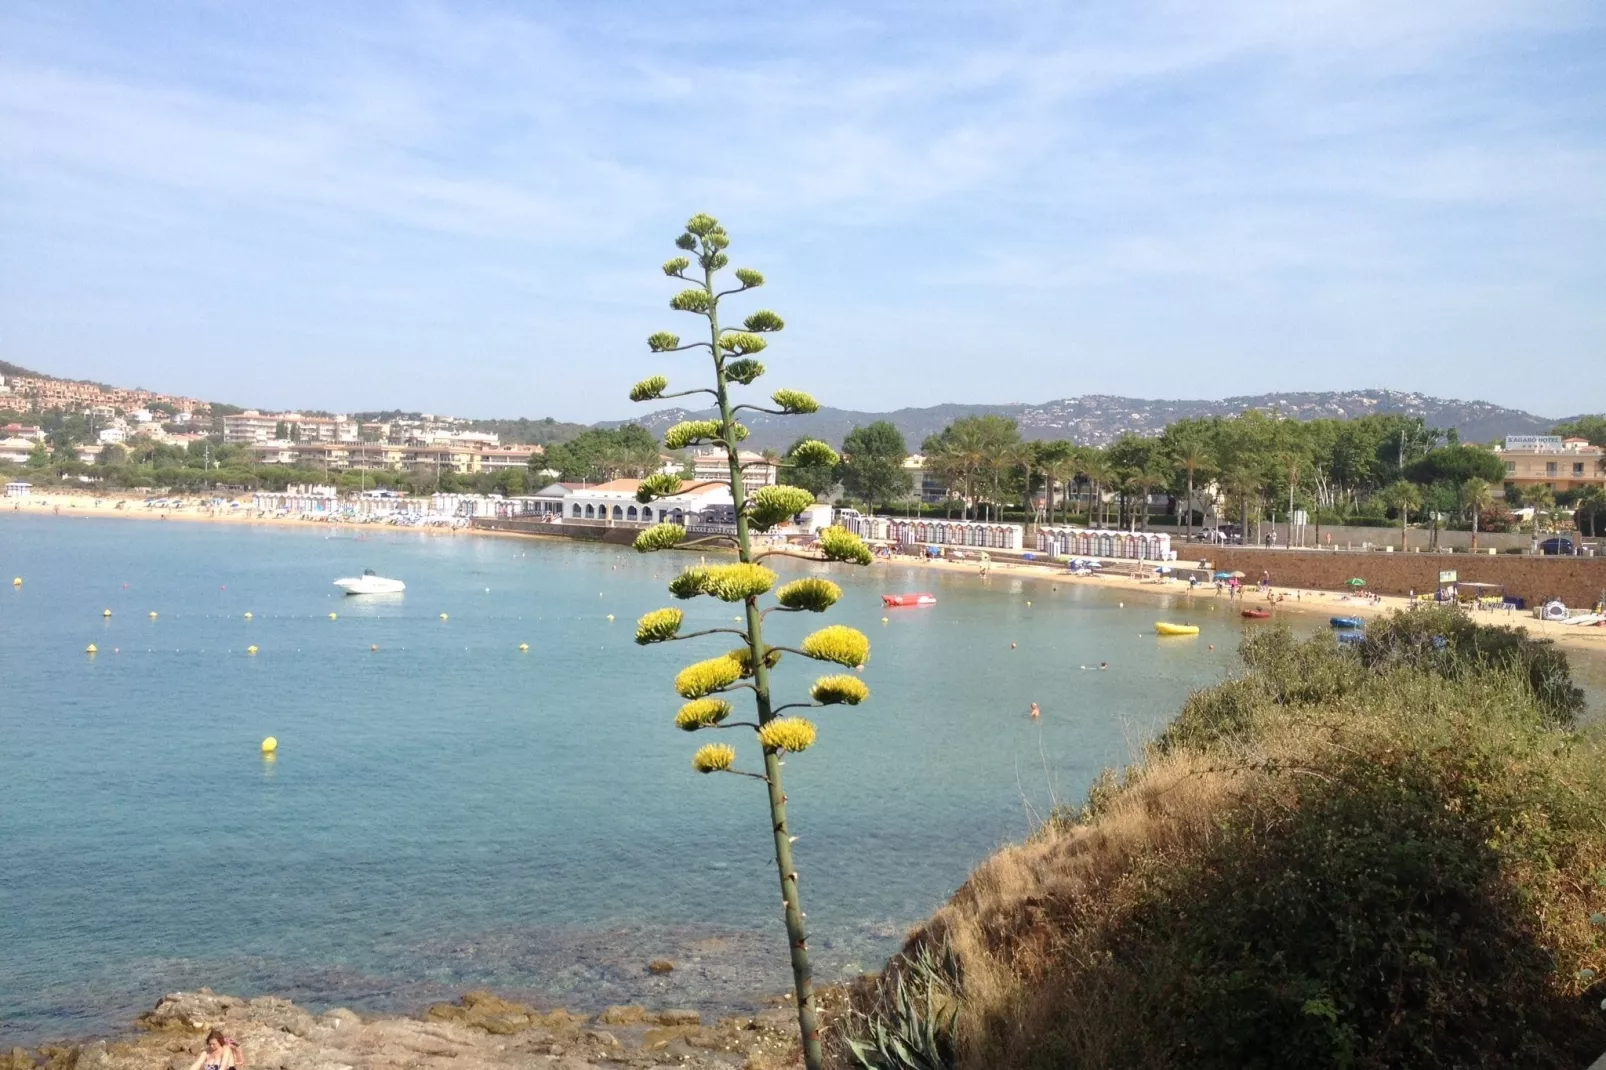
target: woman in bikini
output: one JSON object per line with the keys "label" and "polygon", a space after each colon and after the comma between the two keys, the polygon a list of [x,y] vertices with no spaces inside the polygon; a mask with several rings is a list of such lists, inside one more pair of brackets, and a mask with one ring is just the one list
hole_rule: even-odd
{"label": "woman in bikini", "polygon": [[233,1070],[236,1066],[233,1049],[221,1031],[213,1028],[206,1036],[204,1048],[191,1065],[190,1070]]}

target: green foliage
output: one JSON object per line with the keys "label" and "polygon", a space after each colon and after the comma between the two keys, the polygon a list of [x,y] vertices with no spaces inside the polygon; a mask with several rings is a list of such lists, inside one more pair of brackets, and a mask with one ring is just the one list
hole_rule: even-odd
{"label": "green foliage", "polygon": [[839,601],[842,592],[840,586],[828,580],[816,577],[805,577],[786,584],[776,591],[776,600],[780,605],[789,609],[812,612],[824,612]]}
{"label": "green foliage", "polygon": [[939,956],[923,945],[888,966],[895,977],[890,992],[870,1012],[851,1008],[841,1028],[842,1040],[850,1065],[861,1070],[953,1070],[956,1064],[956,1034],[959,1008],[958,961],[946,947]]}
{"label": "green foliage", "polygon": [[836,474],[848,494],[873,506],[907,496],[912,488],[912,478],[903,465],[908,452],[901,432],[890,421],[877,421],[865,427],[856,427],[844,438],[841,463]]}
{"label": "green foliage", "polygon": [[752,525],[758,530],[763,531],[787,521],[814,503],[814,495],[805,489],[783,485],[759,487],[750,498],[749,515]]}
{"label": "green foliage", "polygon": [[1575,419],[1558,425],[1552,430],[1552,434],[1567,437],[1581,437],[1586,439],[1592,444],[1598,446],[1606,446],[1606,414],[1581,415]]}
{"label": "green foliage", "polygon": [[638,425],[630,424],[613,429],[589,429],[569,441],[548,447],[544,458],[532,459],[532,467],[556,469],[561,480],[575,482],[600,482],[621,478],[639,478],[657,469],[661,463],[657,443],[651,433]]}
{"label": "green foliage", "polygon": [[1433,448],[1406,468],[1406,476],[1409,481],[1421,485],[1445,482],[1461,484],[1475,477],[1496,484],[1505,478],[1504,462],[1492,451],[1477,445],[1458,444]]}

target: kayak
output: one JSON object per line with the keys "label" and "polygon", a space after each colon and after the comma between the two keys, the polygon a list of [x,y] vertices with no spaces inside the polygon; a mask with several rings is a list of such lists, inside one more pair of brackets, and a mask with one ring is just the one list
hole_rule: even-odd
{"label": "kayak", "polygon": [[1177,624],[1166,622],[1157,622],[1154,627],[1157,634],[1164,636],[1189,636],[1199,634],[1199,626]]}
{"label": "kayak", "polygon": [[1364,628],[1364,619],[1357,617],[1333,617],[1329,619],[1331,627],[1338,629],[1359,629]]}
{"label": "kayak", "polygon": [[1242,611],[1242,617],[1253,619],[1266,619],[1272,616],[1271,611],[1262,609],[1246,609]]}
{"label": "kayak", "polygon": [[934,595],[929,593],[907,593],[903,594],[885,594],[881,596],[884,606],[892,607],[927,606],[936,604],[936,599]]}

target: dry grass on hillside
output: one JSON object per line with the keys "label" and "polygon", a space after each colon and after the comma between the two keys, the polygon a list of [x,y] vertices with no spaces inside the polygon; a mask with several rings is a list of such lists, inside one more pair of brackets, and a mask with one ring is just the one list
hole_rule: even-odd
{"label": "dry grass on hillside", "polygon": [[[1606,1014],[1600,1012],[1603,934],[1589,916],[1606,908],[1606,758],[1599,746],[1536,714],[1532,693],[1519,673],[1494,671],[1451,678],[1406,669],[1318,688],[1319,702],[1288,704],[1288,680],[1239,680],[1223,698],[1212,689],[1190,699],[1190,744],[1155,748],[1122,779],[1096,789],[1083,818],[1055,821],[1033,840],[990,857],[905,948],[947,948],[955,958],[960,1003],[956,1065],[961,1068],[1189,1067],[1582,1066],[1606,1048]],[[1287,648],[1284,666],[1304,678],[1320,677],[1332,650]],[[879,984],[860,989],[859,1005],[884,1008],[896,962]]]}

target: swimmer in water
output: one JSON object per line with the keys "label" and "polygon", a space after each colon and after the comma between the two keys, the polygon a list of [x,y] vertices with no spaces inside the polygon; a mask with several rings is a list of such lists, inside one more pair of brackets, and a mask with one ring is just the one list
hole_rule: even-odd
{"label": "swimmer in water", "polygon": [[1099,669],[1102,670],[1108,670],[1108,662],[1100,662]]}
{"label": "swimmer in water", "polygon": [[1040,710],[1037,703],[1033,702],[1030,707],[1030,717],[1037,720],[1040,716]]}

